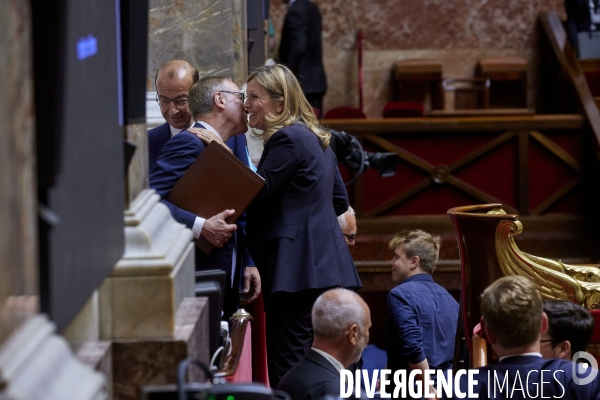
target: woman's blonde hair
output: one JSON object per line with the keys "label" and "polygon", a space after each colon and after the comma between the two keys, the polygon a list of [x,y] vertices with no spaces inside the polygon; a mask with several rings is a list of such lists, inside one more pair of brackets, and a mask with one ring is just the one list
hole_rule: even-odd
{"label": "woman's blonde hair", "polygon": [[267,91],[271,99],[283,102],[283,110],[280,114],[276,115],[269,114],[266,116],[267,128],[265,132],[259,133],[253,132],[257,137],[262,138],[265,144],[275,132],[294,123],[298,122],[305,125],[320,139],[323,149],[327,148],[330,141],[331,135],[328,131],[321,129],[312,107],[303,93],[299,83],[294,75],[286,66],[279,64],[268,66],[262,66],[255,69],[249,76],[247,81],[249,82],[253,79]]}

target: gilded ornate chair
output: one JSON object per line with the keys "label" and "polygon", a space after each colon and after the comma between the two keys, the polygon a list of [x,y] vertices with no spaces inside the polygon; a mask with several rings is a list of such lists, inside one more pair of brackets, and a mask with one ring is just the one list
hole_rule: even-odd
{"label": "gilded ornate chair", "polygon": [[[600,312],[600,268],[596,265],[576,266],[524,253],[516,245],[514,237],[524,230],[517,214],[506,214],[501,204],[483,204],[479,205],[452,208],[448,212],[454,226],[460,252],[462,281],[461,300],[457,338],[457,356],[459,348],[463,348],[463,339],[468,352],[455,361],[465,363],[467,368],[479,366],[478,359],[487,364],[487,357],[482,353],[485,349],[485,342],[479,349],[471,336],[474,328],[480,321],[480,295],[487,286],[500,277],[507,275],[522,275],[532,281],[543,298],[561,299],[575,302],[582,305],[594,313]],[[592,344],[588,350],[598,358],[598,345]],[[600,330],[600,326],[596,326],[595,330]]]}

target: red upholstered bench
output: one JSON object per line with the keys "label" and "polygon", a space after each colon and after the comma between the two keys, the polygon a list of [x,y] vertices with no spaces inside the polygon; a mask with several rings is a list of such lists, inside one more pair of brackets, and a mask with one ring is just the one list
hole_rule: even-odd
{"label": "red upholstered bench", "polygon": [[332,109],[326,112],[324,116],[325,119],[363,119],[367,116],[359,109],[351,107],[345,106],[341,106]]}
{"label": "red upholstered bench", "polygon": [[584,71],[584,75],[588,84],[588,86],[593,97],[597,97],[600,96],[600,70],[596,71]]}
{"label": "red upholstered bench", "polygon": [[595,324],[594,325],[594,330],[587,349],[588,353],[592,354],[596,359],[600,366],[600,310],[590,310],[591,315],[594,317]]}
{"label": "red upholstered bench", "polygon": [[417,117],[422,117],[424,114],[424,107],[423,103],[418,102],[414,101],[390,101],[384,106],[383,115],[384,118],[394,118]]}

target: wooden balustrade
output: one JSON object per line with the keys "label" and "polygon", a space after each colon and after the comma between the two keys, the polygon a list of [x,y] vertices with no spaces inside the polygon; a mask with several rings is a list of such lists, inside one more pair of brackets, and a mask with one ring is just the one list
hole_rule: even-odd
{"label": "wooden balustrade", "polygon": [[554,11],[540,13],[538,20],[540,27],[540,60],[539,77],[537,88],[537,113],[563,113],[580,112],[586,119],[596,138],[596,147],[600,147],[600,115],[599,110],[587,84],[586,79],[575,53],[568,41],[562,22]]}
{"label": "wooden balustrade", "polygon": [[[356,136],[366,150],[377,152],[394,152],[400,157],[396,177],[380,178],[375,171],[367,171],[349,189],[352,204],[360,218],[376,218],[397,215],[423,215],[440,214],[457,205],[497,202],[502,203],[507,211],[537,216],[552,212],[568,212],[578,215],[586,214],[581,198],[593,182],[584,179],[584,172],[592,169],[598,158],[587,153],[589,146],[585,117],[575,114],[562,115],[529,115],[462,117],[346,120],[324,120],[322,125]],[[562,201],[575,195],[579,200]]]}

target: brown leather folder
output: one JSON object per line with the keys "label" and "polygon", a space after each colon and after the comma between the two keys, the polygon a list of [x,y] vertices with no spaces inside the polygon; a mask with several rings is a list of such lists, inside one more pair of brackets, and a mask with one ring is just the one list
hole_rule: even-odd
{"label": "brown leather folder", "polygon": [[[235,213],[226,219],[226,223],[234,223],[254,198],[265,185],[264,179],[239,160],[228,149],[213,140],[205,149],[179,180],[168,194],[166,199],[180,208],[203,218],[209,218],[227,209],[234,209]],[[210,254],[214,247],[210,242],[201,236],[195,243],[205,254]]]}

